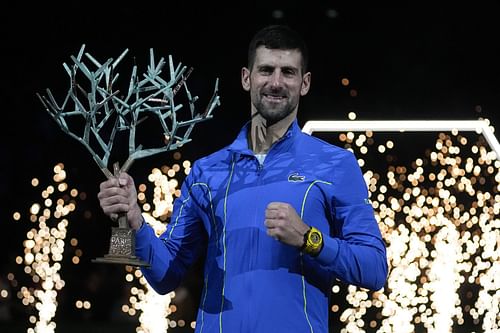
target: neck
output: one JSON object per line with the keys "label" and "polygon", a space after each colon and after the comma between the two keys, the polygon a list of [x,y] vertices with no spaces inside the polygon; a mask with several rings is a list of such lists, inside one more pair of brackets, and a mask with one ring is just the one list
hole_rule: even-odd
{"label": "neck", "polygon": [[296,118],[296,112],[293,112],[285,118],[271,125],[268,125],[266,120],[259,115],[255,115],[252,119],[251,124],[251,128],[249,134],[249,141],[252,151],[257,154],[266,153],[274,143],[282,137]]}

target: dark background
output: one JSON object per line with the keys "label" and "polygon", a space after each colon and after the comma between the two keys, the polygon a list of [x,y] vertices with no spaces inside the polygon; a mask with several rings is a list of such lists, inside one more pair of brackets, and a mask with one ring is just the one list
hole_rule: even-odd
{"label": "dark background", "polygon": [[[214,111],[214,120],[197,125],[192,136],[193,141],[181,149],[182,159],[193,160],[229,144],[249,116],[249,98],[240,86],[240,68],[246,65],[246,50],[248,42],[257,29],[268,23],[286,23],[298,30],[309,44],[311,56],[312,90],[301,102],[299,125],[308,120],[346,120],[349,112],[356,112],[358,120],[401,119],[469,119],[488,118],[495,127],[500,123],[500,68],[499,61],[500,5],[498,1],[454,2],[445,3],[415,2],[394,4],[381,2],[374,4],[357,1],[257,1],[250,3],[221,4],[217,3],[145,2],[106,4],[73,1],[58,5],[48,3],[4,4],[0,16],[2,38],[1,65],[1,113],[0,214],[2,229],[0,277],[5,278],[7,273],[22,270],[12,260],[22,253],[26,230],[32,227],[28,221],[13,222],[12,213],[19,210],[25,218],[32,202],[39,201],[39,191],[30,187],[31,178],[38,177],[45,185],[51,182],[53,165],[62,161],[69,176],[68,183],[87,194],[68,231],[70,237],[78,237],[84,254],[81,263],[61,272],[68,286],[62,294],[56,322],[62,326],[74,319],[87,324],[109,322],[111,308],[121,294],[114,285],[123,279],[122,267],[104,267],[89,263],[90,259],[106,252],[109,224],[99,209],[96,197],[99,184],[104,178],[84,147],[63,133],[44,110],[36,95],[49,87],[55,95],[65,95],[68,82],[62,63],[71,63],[70,55],[76,55],[81,45],[86,43],[86,50],[98,59],[116,58],[126,48],[139,67],[146,66],[150,47],[160,56],[173,55],[174,60],[195,68],[189,83],[192,93],[200,97],[200,106],[204,106],[211,94],[215,78],[220,78],[219,92],[222,105]],[[151,167],[173,164],[172,153],[167,153],[136,162],[131,170],[138,182],[144,182]],[[94,312],[86,318],[73,310],[74,295],[93,299]],[[22,306],[12,305],[12,322],[25,329],[27,316]],[[93,289],[84,287],[97,274],[107,275]],[[196,299],[197,279],[187,283]],[[349,86],[341,85],[342,78],[349,78]],[[127,76],[130,67],[124,66],[122,75]],[[352,97],[352,88],[358,93]]]}

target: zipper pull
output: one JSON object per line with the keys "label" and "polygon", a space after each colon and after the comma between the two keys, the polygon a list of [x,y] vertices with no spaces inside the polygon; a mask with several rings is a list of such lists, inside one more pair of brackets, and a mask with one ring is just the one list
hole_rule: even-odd
{"label": "zipper pull", "polygon": [[260,174],[260,172],[261,172],[263,168],[263,164],[257,159],[256,158],[257,166],[257,173]]}

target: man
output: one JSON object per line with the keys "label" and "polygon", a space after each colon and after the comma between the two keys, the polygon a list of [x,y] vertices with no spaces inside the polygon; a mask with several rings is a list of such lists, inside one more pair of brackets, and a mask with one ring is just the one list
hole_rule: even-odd
{"label": "man", "polygon": [[231,145],[195,162],[181,189],[181,196],[176,200],[171,220],[165,233],[159,239],[142,218],[133,179],[126,173],[102,183],[98,197],[105,213],[113,218],[120,212],[127,212],[130,226],[136,230],[136,255],[151,264],[151,269],[142,269],[149,283],[161,294],[175,289],[192,263],[205,251],[204,284],[196,324],[196,332],[328,332],[328,299],[335,279],[377,291],[384,286],[387,274],[386,250],[367,195],[367,188],[356,160],[352,153],[301,132],[296,119],[300,97],[308,94],[312,75],[307,70],[308,54],[306,46],[297,33],[284,26],[268,26],[258,32],[249,45],[248,67],[241,70],[242,88],[251,94],[251,119]]}

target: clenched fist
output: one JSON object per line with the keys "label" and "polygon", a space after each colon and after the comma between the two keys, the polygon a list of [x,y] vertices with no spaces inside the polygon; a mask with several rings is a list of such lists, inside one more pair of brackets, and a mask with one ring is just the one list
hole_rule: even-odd
{"label": "clenched fist", "polygon": [[304,234],[309,230],[309,226],[303,222],[293,207],[289,203],[275,202],[271,202],[267,207],[265,213],[265,225],[267,228],[267,234],[277,240],[286,244],[300,248],[304,242]]}
{"label": "clenched fist", "polygon": [[119,176],[108,179],[100,184],[100,191],[98,195],[99,202],[103,212],[113,220],[117,219],[119,213],[126,213],[128,222],[131,228],[135,230],[139,229],[143,222],[143,218],[141,214],[141,210],[137,202],[137,193],[134,181],[132,177],[123,171]]}

